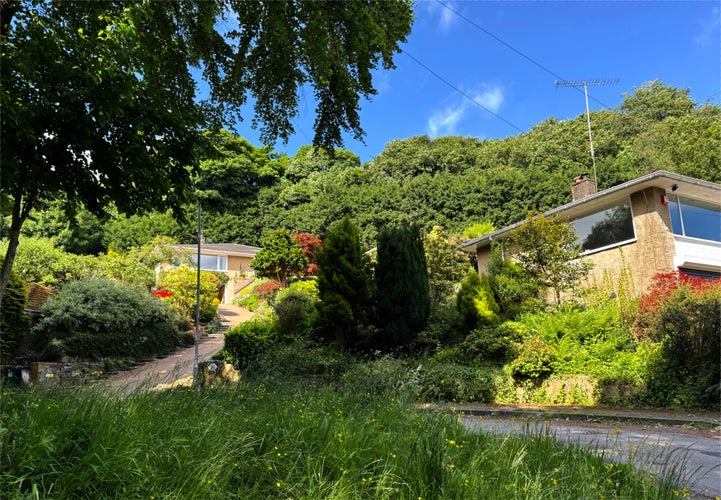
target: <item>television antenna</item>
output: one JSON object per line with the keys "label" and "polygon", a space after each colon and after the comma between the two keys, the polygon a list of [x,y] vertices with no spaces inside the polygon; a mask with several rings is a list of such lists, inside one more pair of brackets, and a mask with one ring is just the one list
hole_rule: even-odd
{"label": "television antenna", "polygon": [[595,80],[586,80],[570,81],[564,80],[555,82],[556,87],[562,86],[569,87],[578,87],[583,86],[585,95],[586,113],[589,137],[590,150],[593,168],[593,180],[597,183],[595,155],[592,136],[587,87],[590,86],[596,86],[609,85],[618,83],[618,79],[597,79]]}

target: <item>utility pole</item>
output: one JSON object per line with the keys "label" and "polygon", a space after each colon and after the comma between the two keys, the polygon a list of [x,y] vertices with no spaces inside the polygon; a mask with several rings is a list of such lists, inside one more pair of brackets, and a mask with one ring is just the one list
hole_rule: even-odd
{"label": "utility pole", "polygon": [[588,97],[587,86],[595,86],[608,85],[618,83],[618,79],[596,79],[598,80],[562,81],[556,81],[554,86],[577,87],[583,86],[584,90],[585,98],[586,112],[590,146],[590,150],[593,168],[593,176],[594,182],[598,183],[597,179],[596,168],[595,155],[592,136]]}
{"label": "utility pole", "polygon": [[196,299],[195,322],[195,348],[194,359],[193,382],[193,388],[197,390],[199,381],[199,348],[200,326],[200,310],[201,288],[201,251],[202,233],[201,214],[202,214],[200,197],[198,200],[197,223],[197,271],[196,276],[197,280],[196,285]]}

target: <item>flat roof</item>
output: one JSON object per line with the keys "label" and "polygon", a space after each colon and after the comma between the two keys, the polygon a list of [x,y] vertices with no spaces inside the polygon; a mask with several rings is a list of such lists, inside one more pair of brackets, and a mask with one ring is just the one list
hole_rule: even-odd
{"label": "flat roof", "polygon": [[[721,205],[721,185],[715,183],[662,170],[658,170],[648,174],[596,193],[545,212],[544,216],[558,216],[565,220],[572,220],[592,213],[616,202],[620,202],[631,194],[653,187],[660,188],[678,195],[709,202],[715,204]],[[461,244],[461,250],[472,252],[490,245],[491,241],[504,239],[515,229],[519,227],[525,221],[520,221],[514,224],[488,234],[473,239]]]}

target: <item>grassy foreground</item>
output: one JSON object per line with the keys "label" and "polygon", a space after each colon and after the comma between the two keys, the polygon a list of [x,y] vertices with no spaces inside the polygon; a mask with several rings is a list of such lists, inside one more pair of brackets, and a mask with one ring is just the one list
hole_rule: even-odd
{"label": "grassy foreground", "polygon": [[599,499],[608,498],[649,499],[675,498],[670,481],[653,480],[628,465],[617,465],[574,446],[566,447],[545,436],[502,438],[471,432],[449,414],[425,412],[395,396],[372,396],[362,390],[274,388],[258,383],[242,383],[235,387],[195,393],[185,388],[155,392],[145,391],[126,397],[96,387],[26,391],[2,388],[0,491],[2,498],[132,498],[153,500],[187,498],[249,498],[344,499],[365,498],[423,499],[508,498]]}

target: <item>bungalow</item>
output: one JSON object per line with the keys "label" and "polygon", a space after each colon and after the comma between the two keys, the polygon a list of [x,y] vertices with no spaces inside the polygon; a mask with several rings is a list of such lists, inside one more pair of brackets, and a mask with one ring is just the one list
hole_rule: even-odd
{"label": "bungalow", "polygon": [[[634,279],[632,293],[637,295],[645,291],[657,273],[679,270],[691,275],[707,277],[721,277],[721,185],[665,171],[656,171],[598,193],[595,181],[585,174],[576,178],[571,188],[573,201],[545,213],[546,217],[556,216],[573,225],[583,250],[582,257],[592,262],[593,266],[587,285],[601,284],[608,279],[617,284],[624,270]],[[464,251],[476,253],[479,273],[485,272],[490,259],[492,242],[501,242],[524,222],[520,222],[466,242],[461,247]]]}
{"label": "bungalow", "polygon": [[[232,302],[241,289],[248,285],[252,280],[253,271],[250,264],[252,260],[262,248],[232,243],[216,244],[206,243],[201,243],[200,260],[200,270],[219,271],[229,275],[229,280],[221,293],[222,303]],[[171,245],[171,248],[188,253],[194,264],[198,262],[197,253],[198,248],[197,244],[184,244],[182,245]]]}

